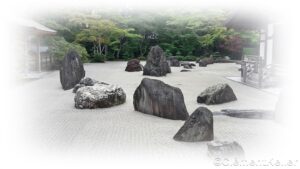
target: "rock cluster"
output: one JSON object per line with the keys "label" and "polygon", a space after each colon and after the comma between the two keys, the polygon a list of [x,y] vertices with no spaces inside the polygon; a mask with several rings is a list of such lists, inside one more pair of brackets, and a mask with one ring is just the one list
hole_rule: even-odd
{"label": "rock cluster", "polygon": [[166,84],[159,80],[144,78],[141,83],[135,91],[133,98],[134,102],[133,102],[135,110],[143,113],[174,120],[186,120],[188,117],[188,113],[184,102],[184,98],[182,93],[180,89]]}
{"label": "rock cluster", "polygon": [[170,56],[172,57],[169,57],[170,66],[173,67],[180,67],[180,63],[176,57],[174,56]]}
{"label": "rock cluster", "polygon": [[199,65],[199,67],[207,67],[207,63],[203,61],[200,60],[198,63]]}
{"label": "rock cluster", "polygon": [[205,67],[209,64],[213,64],[214,62],[214,61],[213,57],[204,57],[206,58],[199,59],[195,62],[199,64],[199,67]]}
{"label": "rock cluster", "polygon": [[62,64],[60,68],[60,81],[63,89],[66,90],[73,88],[85,75],[85,71],[79,55],[76,51],[72,50],[70,50],[65,56],[62,62]]}
{"label": "rock cluster", "polygon": [[145,66],[144,65],[143,75],[156,76],[164,76],[168,73],[171,73],[171,70],[164,54],[163,50],[158,46],[153,46],[152,48],[151,46],[150,52],[149,52]]}
{"label": "rock cluster", "polygon": [[231,87],[227,84],[218,84],[209,87],[202,92],[197,98],[197,102],[200,103],[204,103],[208,105],[213,104],[218,104],[232,101],[237,100],[237,99]]}

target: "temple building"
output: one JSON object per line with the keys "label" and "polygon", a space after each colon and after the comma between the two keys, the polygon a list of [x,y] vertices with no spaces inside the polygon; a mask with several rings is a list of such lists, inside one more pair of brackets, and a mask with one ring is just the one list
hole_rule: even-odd
{"label": "temple building", "polygon": [[56,34],[56,31],[49,28],[43,25],[32,20],[19,19],[14,23],[18,33],[17,45],[18,51],[17,55],[18,65],[18,74],[26,78],[31,76],[36,75],[46,70],[50,70],[54,59],[50,57],[48,53],[48,47],[42,43],[43,38],[47,36],[51,36]]}
{"label": "temple building", "polygon": [[267,87],[275,85],[280,81],[280,77],[284,71],[284,63],[283,58],[284,52],[282,36],[284,33],[283,28],[283,24],[275,20],[268,15],[262,13],[256,12],[238,11],[240,12],[234,12],[224,25],[229,29],[231,28],[237,31],[243,31],[247,30],[256,31],[259,33],[259,37],[258,52],[256,55],[243,55],[241,63],[241,82],[245,83],[245,84],[260,88]]}

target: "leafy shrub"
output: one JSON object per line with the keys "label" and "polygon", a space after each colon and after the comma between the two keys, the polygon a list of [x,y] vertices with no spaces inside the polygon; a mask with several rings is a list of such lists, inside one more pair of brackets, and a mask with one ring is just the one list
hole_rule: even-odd
{"label": "leafy shrub", "polygon": [[182,61],[196,61],[197,57],[195,56],[176,56],[177,60]]}
{"label": "leafy shrub", "polygon": [[243,55],[257,55],[258,53],[258,52],[257,48],[243,48]]}
{"label": "leafy shrub", "polygon": [[102,63],[106,61],[106,59],[105,55],[101,55],[100,53],[97,53],[93,55],[94,59],[93,58],[93,62],[98,62]]}
{"label": "leafy shrub", "polygon": [[180,61],[184,61],[184,56],[176,56],[177,60]]}
{"label": "leafy shrub", "polygon": [[176,56],[181,56],[181,52],[179,51],[177,51],[176,54]]}
{"label": "leafy shrub", "polygon": [[196,61],[197,57],[195,56],[186,56],[184,57],[185,61]]}
{"label": "leafy shrub", "polygon": [[139,60],[146,60],[146,57],[142,56],[138,57]]}
{"label": "leafy shrub", "polygon": [[225,54],[230,56],[234,59],[240,59],[242,54],[242,48],[243,44],[242,40],[239,35],[231,35],[233,36],[228,36],[224,39],[224,43],[223,43],[220,45],[219,46],[220,51]]}
{"label": "leafy shrub", "polygon": [[106,58],[106,60],[110,61],[114,61],[115,59],[115,57],[110,55],[109,54]]}
{"label": "leafy shrub", "polygon": [[67,52],[71,49],[75,50],[80,56],[82,61],[84,62],[88,62],[88,56],[89,56],[85,48],[80,45],[76,43],[70,43],[66,41],[63,37],[55,36],[52,36],[44,38],[44,42],[49,48],[48,47],[49,56],[53,58],[56,64],[60,64],[64,57]]}
{"label": "leafy shrub", "polygon": [[173,55],[172,54],[168,48],[165,52],[165,56],[169,57],[169,56]]}
{"label": "leafy shrub", "polygon": [[126,60],[127,61],[133,58],[132,56],[123,56],[123,60]]}

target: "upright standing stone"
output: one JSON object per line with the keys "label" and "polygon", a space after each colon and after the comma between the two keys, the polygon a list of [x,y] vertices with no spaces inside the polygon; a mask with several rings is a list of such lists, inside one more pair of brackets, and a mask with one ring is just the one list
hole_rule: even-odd
{"label": "upright standing stone", "polygon": [[213,127],[213,115],[211,111],[204,107],[199,107],[193,112],[173,138],[175,140],[179,141],[192,142],[209,141],[213,140],[214,136]]}
{"label": "upright standing stone", "polygon": [[153,46],[155,47],[151,47],[150,52],[149,52],[145,66],[144,65],[143,75],[158,76],[164,76],[168,73],[171,73],[171,70],[164,54],[163,50],[158,46]]}
{"label": "upright standing stone", "polygon": [[60,70],[60,81],[64,90],[67,90],[73,88],[76,84],[80,82],[80,81],[85,75],[85,71],[82,63],[80,57],[76,51],[72,50],[70,50],[65,56],[62,62],[62,64]]}
{"label": "upright standing stone", "polygon": [[152,79],[144,78],[141,83],[135,91],[133,96],[134,102],[134,109],[143,113],[153,115],[160,117],[176,120],[186,120],[188,117],[188,113],[184,102],[184,98],[182,93],[180,89],[166,84],[161,81]]}

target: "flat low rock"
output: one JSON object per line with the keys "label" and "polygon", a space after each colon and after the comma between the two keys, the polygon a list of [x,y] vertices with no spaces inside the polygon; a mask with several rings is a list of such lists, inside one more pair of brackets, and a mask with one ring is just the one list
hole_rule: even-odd
{"label": "flat low rock", "polygon": [[189,116],[184,102],[184,98],[182,93],[180,89],[166,84],[159,80],[144,78],[141,83],[135,91],[133,97],[134,102],[133,102],[135,110],[143,113],[152,115],[164,118],[176,120],[186,120]]}
{"label": "flat low rock", "polygon": [[62,64],[60,68],[60,81],[63,89],[66,90],[73,88],[85,75],[85,71],[79,55],[76,51],[72,50],[70,50],[65,56],[62,62]]}
{"label": "flat low rock", "polygon": [[197,102],[200,103],[204,103],[208,105],[213,104],[219,104],[228,102],[232,101],[237,100],[237,98],[234,93],[231,87],[227,84],[218,84],[209,87],[202,92],[197,98]]}
{"label": "flat low rock", "polygon": [[179,72],[190,72],[192,70],[183,69]]}
{"label": "flat low rock", "polygon": [[186,66],[192,68],[193,66],[197,66],[193,63],[187,62],[181,62],[181,66],[184,66],[182,67]]}
{"label": "flat low rock", "polygon": [[110,107],[124,103],[126,100],[126,95],[123,89],[117,86],[118,85],[113,85],[97,83],[92,86],[85,86],[78,89],[75,95],[74,102],[75,100],[75,107],[79,109],[86,109],[103,108]]}
{"label": "flat low rock", "polygon": [[136,59],[132,59],[127,62],[127,67],[126,65],[125,71],[130,72],[142,71],[143,70],[143,66],[140,64],[140,60]]}
{"label": "flat low rock", "polygon": [[199,107],[193,112],[176,134],[173,138],[173,139],[177,141],[194,142],[209,141],[213,140],[214,136],[213,127],[213,116],[212,112],[208,109],[204,107]]}
{"label": "flat low rock", "polygon": [[220,111],[224,113],[222,114],[232,117],[241,118],[258,119],[267,119],[271,120],[274,119],[274,112],[270,110],[264,110],[250,109],[246,110],[236,109],[223,109]]}
{"label": "flat low rock", "polygon": [[192,69],[193,67],[187,64],[182,66],[184,67],[182,68],[187,69]]}
{"label": "flat low rock", "polygon": [[242,146],[235,141],[213,141],[209,143],[207,143],[208,151],[208,156],[212,158],[244,158],[245,154],[243,149]]}

